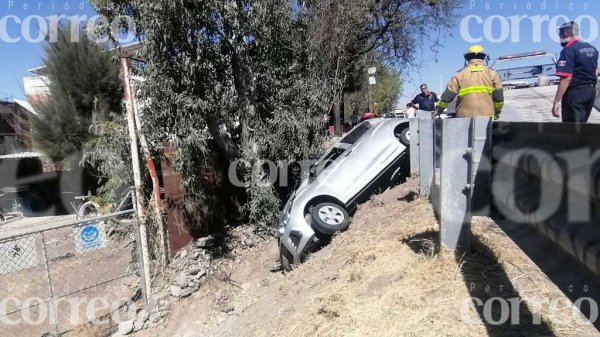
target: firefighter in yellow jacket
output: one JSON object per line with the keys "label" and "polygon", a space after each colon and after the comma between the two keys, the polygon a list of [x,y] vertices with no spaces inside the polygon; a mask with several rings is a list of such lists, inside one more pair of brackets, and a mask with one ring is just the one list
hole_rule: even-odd
{"label": "firefighter in yellow jacket", "polygon": [[496,71],[483,64],[489,59],[481,46],[476,45],[469,48],[467,52],[464,56],[466,61],[466,66],[452,77],[448,83],[447,88],[441,97],[436,109],[438,114],[445,110],[458,94],[456,109],[456,117],[472,117],[489,116],[495,119],[498,118],[503,107],[504,101],[502,82]]}

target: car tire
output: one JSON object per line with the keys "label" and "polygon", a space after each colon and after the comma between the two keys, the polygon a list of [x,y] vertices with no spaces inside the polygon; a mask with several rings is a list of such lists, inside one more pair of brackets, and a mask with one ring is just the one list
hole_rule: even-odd
{"label": "car tire", "polygon": [[398,139],[403,145],[408,146],[410,145],[410,129],[408,128],[404,128],[399,132],[394,135],[398,138]]}
{"label": "car tire", "polygon": [[349,215],[345,208],[335,203],[325,202],[327,203],[321,203],[313,207],[311,211],[312,227],[313,225],[314,230],[322,234],[331,235],[345,230],[349,227],[350,221]]}

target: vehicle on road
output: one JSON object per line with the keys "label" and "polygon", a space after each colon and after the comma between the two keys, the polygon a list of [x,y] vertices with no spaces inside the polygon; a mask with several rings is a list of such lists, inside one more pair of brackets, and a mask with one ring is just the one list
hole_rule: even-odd
{"label": "vehicle on road", "polygon": [[313,165],[299,187],[288,200],[280,216],[278,234],[281,264],[284,270],[290,270],[292,266],[303,262],[309,253],[326,243],[333,234],[346,230],[349,226],[351,214],[355,211],[357,205],[367,200],[376,190],[384,190],[398,183],[407,175],[408,167],[409,124],[408,119],[390,118],[378,118],[364,121],[347,134]]}
{"label": "vehicle on road", "polygon": [[360,120],[362,122],[369,119],[377,118],[377,115],[373,113],[369,112],[368,112],[361,115]]}
{"label": "vehicle on road", "polygon": [[408,118],[408,117],[405,112],[397,111],[393,111],[395,112],[387,112],[382,114],[381,117],[386,118]]}

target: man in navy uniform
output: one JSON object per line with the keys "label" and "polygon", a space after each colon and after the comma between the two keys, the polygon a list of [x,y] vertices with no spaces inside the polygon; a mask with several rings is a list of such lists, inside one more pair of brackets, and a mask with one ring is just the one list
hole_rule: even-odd
{"label": "man in navy uniform", "polygon": [[597,82],[600,71],[598,67],[598,50],[591,45],[579,39],[579,25],[574,22],[568,22],[561,26],[559,32],[562,46],[564,47],[561,53],[557,66],[556,76],[560,77],[560,83],[556,94],[552,111],[553,116],[560,117],[560,111],[562,107],[562,122],[571,122],[584,123],[588,120],[594,104],[596,93],[595,87]]}
{"label": "man in navy uniform", "polygon": [[436,111],[436,102],[439,100],[437,96],[434,92],[430,92],[426,84],[422,84],[420,87],[421,93],[414,98],[410,104],[412,107],[417,108],[418,103],[418,109],[428,111]]}

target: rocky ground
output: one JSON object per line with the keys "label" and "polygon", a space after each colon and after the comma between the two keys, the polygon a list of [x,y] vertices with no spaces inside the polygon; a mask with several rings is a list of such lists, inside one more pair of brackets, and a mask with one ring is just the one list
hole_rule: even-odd
{"label": "rocky ground", "polygon": [[[328,246],[311,256],[307,262],[290,273],[273,272],[277,251],[276,242],[265,233],[254,233],[251,227],[235,228],[231,239],[223,244],[218,237],[201,239],[179,254],[168,272],[164,275],[148,309],[139,313],[135,320],[122,324],[116,335],[193,337],[208,336],[504,336],[595,336],[599,335],[588,322],[582,321],[568,300],[495,224],[486,218],[475,218],[473,225],[473,246],[470,251],[456,255],[439,249],[436,244],[437,224],[428,200],[418,197],[414,180],[373,198],[359,209],[349,230],[336,236]],[[485,309],[474,298],[486,303],[495,298],[523,301],[509,316],[506,324],[495,324],[485,317]],[[542,304],[545,299],[558,301],[560,305],[554,309]],[[493,320],[503,319],[497,307],[493,307]]]}

